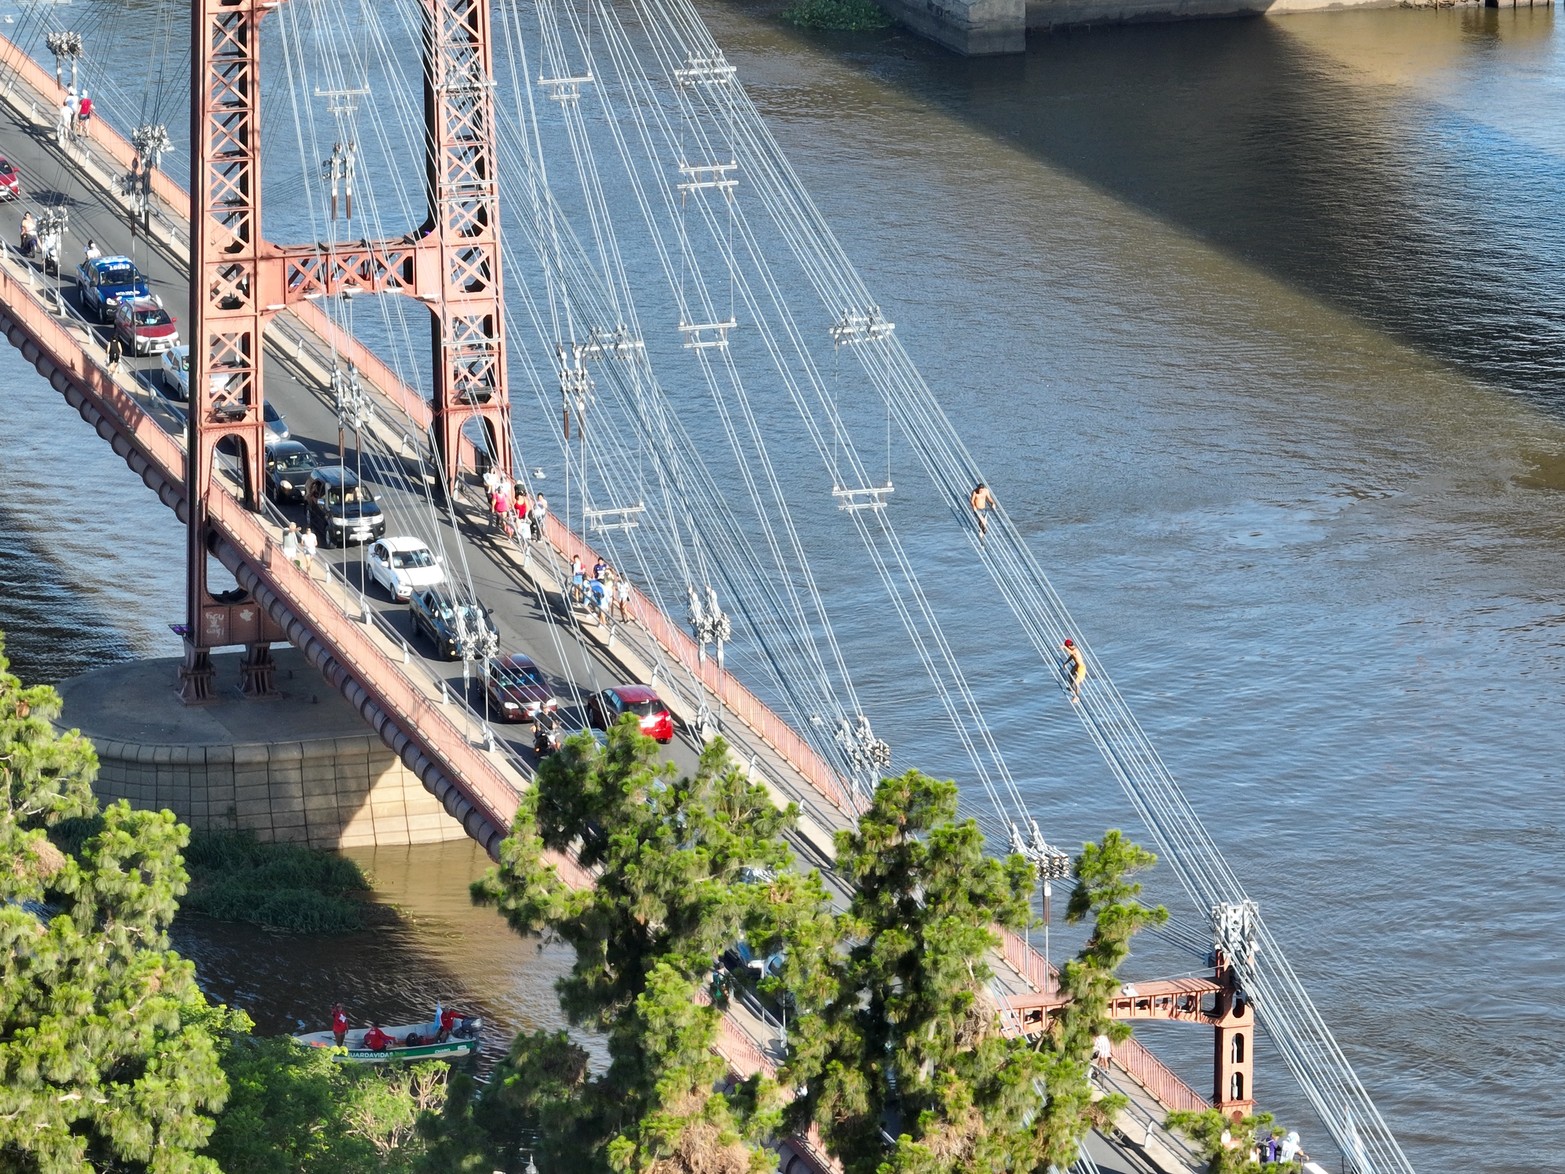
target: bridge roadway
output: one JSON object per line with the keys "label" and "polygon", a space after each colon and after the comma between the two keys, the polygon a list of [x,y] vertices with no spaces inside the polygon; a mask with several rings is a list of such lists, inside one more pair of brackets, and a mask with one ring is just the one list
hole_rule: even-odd
{"label": "bridge roadway", "polygon": [[[458,525],[447,539],[448,565],[468,571],[480,599],[494,610],[503,651],[525,651],[539,661],[569,704],[567,723],[582,724],[581,699],[587,692],[624,680],[653,680],[683,721],[669,755],[680,770],[692,769],[700,750],[694,720],[704,703],[719,712],[741,710],[759,730],[730,718],[722,729],[743,762],[781,798],[798,802],[805,817],[792,845],[799,858],[820,867],[840,902],[847,894],[831,870],[830,834],[852,817],[827,768],[791,734],[771,728],[754,697],[693,659],[694,645],[639,592],[632,623],[601,630],[572,609],[562,589],[570,553],[587,549],[554,518],[548,542],[520,548],[487,529],[482,495],[469,476],[453,503]],[[101,121],[95,143],[62,150],[52,140],[52,78],[2,44],[6,106],[0,148],[22,173],[23,198],[0,209],[0,237],[7,245],[0,282],[8,307],[34,293],[50,303],[64,332],[101,363],[101,332],[79,318],[73,283],[46,280],[33,266],[10,254],[23,208],[68,207],[72,223],[61,257],[68,278],[87,238],[133,257],[174,314],[189,303],[186,276],[188,208],[178,187],[159,175],[151,234],[136,233],[114,181],[126,171],[128,146],[107,138]],[[284,523],[301,515],[270,506],[257,518],[230,501],[218,512],[228,533],[250,526],[251,547],[237,561],[263,565],[304,603],[336,608],[336,622],[319,626],[357,635],[357,649],[335,648],[336,662],[358,666],[377,654],[411,683],[405,716],[426,737],[461,746],[460,762],[504,779],[506,791],[469,797],[464,820],[491,852],[508,823],[516,789],[532,774],[531,741],[495,726],[492,742],[479,715],[464,708],[461,668],[426,659],[411,629],[408,610],[365,588],[361,548],[323,552],[307,587],[275,553]],[[336,457],[338,416],[329,398],[331,347],[294,315],[282,315],[269,338],[266,396],[283,411],[294,435],[323,456]],[[398,524],[427,510],[426,473],[413,453],[427,450],[423,402],[366,353],[356,352],[360,371],[380,394],[371,427],[404,456],[399,467],[375,481],[391,534],[413,527]],[[1125,1131],[1140,1142],[1135,1153],[1092,1140],[1093,1155],[1104,1170],[1150,1170],[1143,1153],[1157,1154],[1163,1169],[1181,1168],[1158,1128],[1164,1102],[1186,1107],[1201,1100],[1137,1044],[1118,1057],[1124,1066],[1107,1079],[1132,1095]],[[779,1026],[743,1007],[725,1020],[722,1051],[738,1073],[773,1067],[782,1045]],[[183,411],[161,393],[157,359],[126,361],[118,390],[145,413],[166,446],[183,436]],[[997,970],[997,999],[1045,986],[1039,958],[1013,937]],[[407,757],[407,753],[378,721],[376,729]],[[347,672],[332,682],[351,694]],[[262,600],[268,584],[246,582]],[[179,511],[166,486],[159,494]]]}

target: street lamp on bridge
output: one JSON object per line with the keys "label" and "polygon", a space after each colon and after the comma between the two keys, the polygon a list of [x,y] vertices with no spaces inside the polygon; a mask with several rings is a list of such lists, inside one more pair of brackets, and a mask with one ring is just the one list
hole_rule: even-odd
{"label": "street lamp on bridge", "polygon": [[84,52],[81,35],[74,31],[61,31],[48,34],[45,39],[47,50],[54,56],[57,84],[64,87],[62,62],[68,62],[70,70],[70,89],[75,90],[77,83],[77,74],[78,62]]}

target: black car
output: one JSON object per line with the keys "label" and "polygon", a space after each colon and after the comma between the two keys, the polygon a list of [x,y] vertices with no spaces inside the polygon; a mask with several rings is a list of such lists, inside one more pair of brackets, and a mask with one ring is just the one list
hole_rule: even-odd
{"label": "black car", "polygon": [[458,602],[446,588],[428,588],[413,592],[409,602],[414,632],[428,637],[440,658],[452,660],[462,657],[464,629],[473,642],[469,650],[476,656],[484,654],[478,644],[489,643],[491,650],[498,641],[498,634],[486,610],[471,602]]}
{"label": "black car", "polygon": [[322,546],[329,547],[376,540],[385,533],[386,523],[380,507],[371,492],[361,484],[353,472],[340,465],[316,468],[307,476],[304,492],[309,525],[317,534]]}
{"label": "black car", "polygon": [[268,495],[278,503],[304,501],[307,479],[317,468],[315,456],[301,443],[289,439],[269,444],[266,449],[265,475]]}

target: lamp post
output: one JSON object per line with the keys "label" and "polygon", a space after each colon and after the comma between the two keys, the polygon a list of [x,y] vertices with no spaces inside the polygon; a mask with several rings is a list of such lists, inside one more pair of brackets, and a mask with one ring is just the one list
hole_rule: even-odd
{"label": "lamp post", "polygon": [[859,713],[856,724],[843,717],[837,735],[837,741],[847,757],[854,780],[868,795],[873,793],[876,776],[891,762],[890,744],[874,735],[866,715]]}
{"label": "lamp post", "polygon": [[162,154],[173,147],[166,125],[160,124],[141,124],[132,131],[131,142],[135,149],[140,170],[132,170],[127,179],[128,194],[132,197],[133,209],[141,214],[143,231],[150,231],[152,173],[160,167]]}
{"label": "lamp post", "polygon": [[1010,849],[1012,853],[1024,856],[1033,863],[1042,886],[1042,918],[1044,930],[1044,958],[1047,972],[1052,983],[1049,954],[1049,934],[1052,911],[1053,881],[1070,878],[1072,871],[1072,861],[1069,854],[1049,844],[1043,837],[1036,821],[1032,819],[1029,837],[1025,842],[1016,826],[1012,823]]}
{"label": "lamp post", "polygon": [[78,60],[83,56],[83,44],[80,34],[74,31],[61,31],[48,34],[45,39],[47,50],[55,57],[55,64],[57,83],[64,87],[62,62],[68,62],[70,69],[70,89],[76,89]]}

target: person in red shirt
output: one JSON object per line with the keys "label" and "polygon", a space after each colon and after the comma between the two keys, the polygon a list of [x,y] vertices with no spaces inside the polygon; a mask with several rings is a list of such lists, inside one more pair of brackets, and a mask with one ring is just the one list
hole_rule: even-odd
{"label": "person in red shirt", "polygon": [[349,1023],[343,1006],[339,1003],[333,1003],[331,1015],[331,1028],[336,1046],[343,1046]]}
{"label": "person in red shirt", "polygon": [[394,1042],[394,1038],[383,1031],[376,1021],[364,1035],[363,1044],[368,1050],[379,1052],[386,1050],[387,1046]]}
{"label": "person in red shirt", "polygon": [[443,1041],[449,1037],[450,1033],[462,1017],[453,1008],[444,1008],[439,1020],[439,1027],[438,1040]]}

